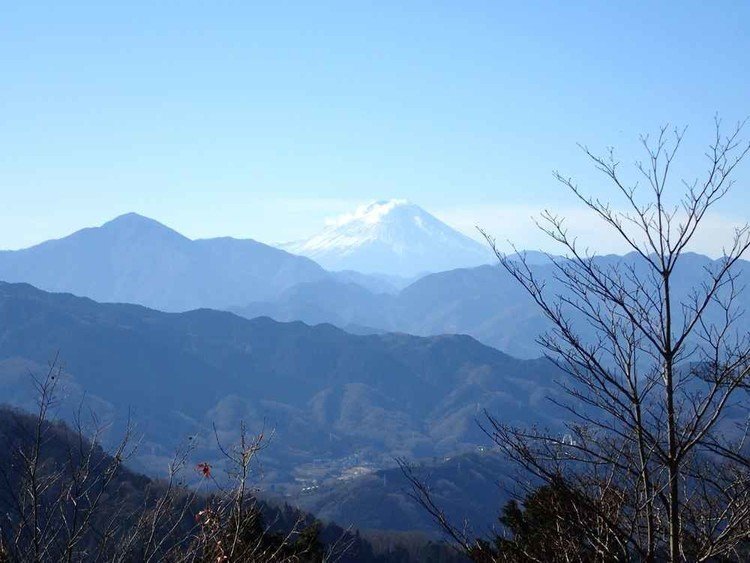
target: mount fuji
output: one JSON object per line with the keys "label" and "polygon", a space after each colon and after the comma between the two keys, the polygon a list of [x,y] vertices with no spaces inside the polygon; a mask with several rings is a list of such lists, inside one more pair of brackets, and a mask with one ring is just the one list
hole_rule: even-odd
{"label": "mount fuji", "polygon": [[421,274],[481,265],[491,262],[492,257],[488,248],[442,222],[418,206],[405,200],[380,201],[359,207],[354,212],[336,219],[321,232],[306,240],[281,245],[284,250],[310,258],[329,270],[352,270],[364,273],[411,277]]}

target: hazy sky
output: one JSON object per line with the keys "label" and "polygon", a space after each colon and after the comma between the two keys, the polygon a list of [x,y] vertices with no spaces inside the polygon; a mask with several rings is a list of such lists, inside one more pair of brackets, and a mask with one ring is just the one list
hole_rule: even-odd
{"label": "hazy sky", "polygon": [[[18,248],[132,211],[151,216],[193,237],[229,235],[275,242],[312,235],[327,219],[370,199],[408,198],[465,231],[477,223],[528,248],[540,245],[527,217],[547,206],[570,216],[584,230],[593,228],[551,176],[553,168],[575,176],[594,193],[608,197],[606,185],[593,175],[575,143],[619,147],[626,163],[636,159],[638,135],[667,122],[690,126],[683,165],[688,176],[697,171],[716,111],[730,124],[750,114],[750,3],[744,2],[378,2],[118,2],[7,2],[0,23],[0,248]],[[716,234],[729,224],[747,219],[750,211],[750,161],[735,192],[711,221]],[[698,249],[710,251],[720,234]]]}

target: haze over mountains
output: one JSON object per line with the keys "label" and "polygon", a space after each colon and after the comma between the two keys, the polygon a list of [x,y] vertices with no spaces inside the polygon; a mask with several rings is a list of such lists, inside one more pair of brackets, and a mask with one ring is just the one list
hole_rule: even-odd
{"label": "haze over mountains", "polygon": [[[517,357],[532,358],[541,356],[541,349],[534,340],[547,326],[544,319],[532,305],[530,297],[505,270],[497,266],[482,266],[474,268],[451,270],[422,277],[395,294],[378,294],[353,283],[343,283],[337,280],[324,280],[296,285],[284,291],[275,299],[230,309],[244,317],[268,316],[280,321],[300,320],[312,324],[328,322],[351,332],[366,333],[394,331],[426,336],[449,333],[466,334]],[[541,272],[550,270],[540,265]]]}
{"label": "haze over mountains", "polygon": [[[267,316],[279,321],[302,321],[310,324],[331,323],[350,332],[367,334],[393,331],[425,336],[452,333],[467,334],[516,357],[533,358],[542,354],[536,339],[548,326],[526,293],[506,271],[496,265],[451,269],[411,279],[380,273],[365,273],[353,270],[328,272],[312,260],[248,239],[219,238],[194,241],[153,220],[130,213],[96,228],[84,229],[62,239],[49,241],[24,250],[0,252],[0,280],[29,283],[44,290],[68,292],[100,301],[136,303],[165,311],[184,311],[199,308],[230,310],[248,318]],[[391,241],[409,261],[420,263],[413,256],[425,251],[422,264],[427,264],[449,238],[459,246],[468,240],[478,262],[482,256],[481,245],[438,222],[416,206],[400,201],[366,205],[328,233],[332,247],[319,246],[324,255],[364,259],[372,248],[386,249],[385,241]],[[680,264],[686,289],[703,274],[703,269],[716,263],[705,256],[687,255]],[[545,254],[532,253],[529,261],[537,276],[552,284],[555,271]],[[629,257],[597,257],[601,264],[615,264],[633,259]],[[345,237],[343,233],[359,231],[362,237]],[[411,234],[417,239],[411,246]]]}
{"label": "haze over mountains", "polygon": [[[385,274],[383,270],[406,272],[487,261],[490,253],[481,245],[447,226],[413,204],[396,200],[365,206],[315,240],[320,259],[327,256],[343,267],[358,263],[371,274],[349,269],[329,273],[310,259],[251,240],[224,238],[193,240],[154,220],[130,212],[95,228],[86,228],[61,239],[48,241],[20,251],[0,251],[0,281],[25,282],[47,291],[67,292],[105,302],[135,303],[165,311],[179,312],[199,308],[231,310],[247,317],[268,316],[281,321],[327,322],[356,333],[395,331],[424,335],[462,332],[521,357],[537,357],[540,350],[533,341],[542,322],[523,293],[505,272],[495,266],[448,270],[417,279]],[[411,271],[396,265],[409,263]]]}
{"label": "haze over mountains", "polygon": [[[345,221],[302,243],[284,246],[289,252],[250,239],[220,238],[192,240],[155,220],[131,212],[116,218],[99,227],[85,228],[61,239],[47,241],[23,250],[0,252],[0,280],[29,283],[48,291],[66,291],[103,301],[136,303],[171,311],[182,311],[201,307],[224,308],[272,299],[296,284],[326,279],[354,283],[377,293],[395,292],[409,284],[417,275],[490,262],[490,254],[484,246],[449,227],[417,206],[401,200],[391,200],[359,208]],[[293,253],[314,256],[318,263]]]}
{"label": "haze over mountains", "polygon": [[314,262],[252,240],[240,240],[227,237],[201,240],[191,240],[154,220],[130,212],[99,227],[83,229],[64,238],[45,242],[27,249],[15,251],[0,251],[0,280],[11,282],[26,282],[45,290],[70,292],[102,301],[137,303],[169,311],[178,311],[204,307],[220,308],[243,303],[260,298],[268,299],[297,283],[322,279],[328,274]]}

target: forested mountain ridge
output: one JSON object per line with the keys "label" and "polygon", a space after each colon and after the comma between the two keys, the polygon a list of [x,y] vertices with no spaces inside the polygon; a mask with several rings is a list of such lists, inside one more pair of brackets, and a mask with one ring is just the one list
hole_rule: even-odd
{"label": "forested mountain ridge", "polygon": [[557,423],[556,416],[545,397],[554,391],[555,368],[547,360],[521,361],[464,336],[416,337],[402,334],[352,335],[330,325],[309,326],[300,322],[280,323],[264,318],[249,320],[224,312],[201,310],[178,314],[164,313],[133,305],[101,304],[85,298],[43,292],[25,284],[1,284],[0,289],[0,387],[5,397],[22,407],[33,403],[28,378],[58,352],[65,372],[66,406],[71,409],[83,399],[103,416],[121,422],[130,410],[145,438],[138,462],[145,469],[162,466],[178,439],[195,434],[208,457],[215,427],[220,437],[232,437],[241,419],[251,428],[273,428],[274,440],[265,457],[264,479],[269,486],[285,487],[320,481],[359,466],[378,468],[392,463],[393,456],[424,457],[470,450],[487,441],[476,422],[485,408],[511,422]]}

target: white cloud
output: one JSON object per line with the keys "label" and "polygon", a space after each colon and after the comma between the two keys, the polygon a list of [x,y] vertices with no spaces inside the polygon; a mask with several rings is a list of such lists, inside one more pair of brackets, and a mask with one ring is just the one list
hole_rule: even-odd
{"label": "white cloud", "polygon": [[321,230],[329,217],[349,211],[362,203],[360,199],[332,198],[302,198],[268,197],[244,201],[224,202],[212,205],[212,214],[199,221],[195,220],[195,212],[192,208],[184,210],[179,217],[173,212],[174,224],[179,230],[192,238],[203,238],[221,236],[232,236],[240,238],[252,238],[268,244],[279,244],[304,239]]}
{"label": "white cloud", "polygon": [[362,219],[370,223],[375,223],[384,215],[396,206],[403,203],[407,203],[406,199],[391,199],[391,200],[376,202],[375,201],[357,206],[354,211],[331,217],[325,218],[325,225],[336,227],[343,225],[355,220]]}

